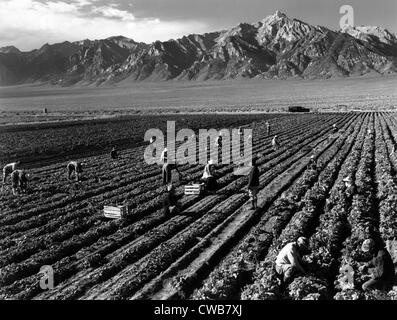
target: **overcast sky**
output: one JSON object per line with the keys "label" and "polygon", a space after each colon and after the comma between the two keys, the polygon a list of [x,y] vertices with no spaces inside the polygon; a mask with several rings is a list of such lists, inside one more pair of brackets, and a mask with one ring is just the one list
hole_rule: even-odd
{"label": "overcast sky", "polygon": [[166,40],[192,33],[201,33],[220,30],[232,27],[241,22],[257,22],[278,10],[282,11],[292,18],[296,18],[315,25],[322,25],[335,30],[339,29],[339,22],[340,18],[339,9],[341,5],[348,4],[353,6],[355,25],[375,25],[387,28],[393,32],[397,32],[397,0],[286,0],[109,0],[0,0],[0,46],[13,45],[23,50],[29,50],[40,47],[44,44],[85,39],[100,39],[116,35],[123,35],[137,41],[150,42],[157,40]]}

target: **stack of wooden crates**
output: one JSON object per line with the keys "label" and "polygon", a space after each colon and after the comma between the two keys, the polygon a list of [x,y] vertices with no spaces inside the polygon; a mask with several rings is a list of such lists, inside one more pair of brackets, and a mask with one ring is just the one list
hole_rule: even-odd
{"label": "stack of wooden crates", "polygon": [[185,185],[184,194],[187,195],[200,195],[202,191],[203,193],[204,187],[204,183],[194,183],[196,184]]}

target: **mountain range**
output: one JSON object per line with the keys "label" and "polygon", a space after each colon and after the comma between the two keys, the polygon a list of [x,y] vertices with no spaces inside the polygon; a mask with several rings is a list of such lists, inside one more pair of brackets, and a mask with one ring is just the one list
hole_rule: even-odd
{"label": "mountain range", "polygon": [[188,35],[176,40],[159,41],[149,44],[135,41],[122,36],[116,36],[101,40],[86,40],[75,42],[65,42],[51,45],[46,44],[39,49],[24,53],[12,46],[0,48],[0,86],[26,83],[45,82],[61,85],[92,84],[97,85],[111,84],[119,82],[181,80],[214,80],[244,78],[273,79],[297,78],[312,79],[357,76],[374,73],[383,75],[397,72],[397,35],[379,27],[347,27],[337,32],[321,26],[313,26],[299,20],[290,18],[278,11],[255,24],[242,23],[228,30],[210,33]]}

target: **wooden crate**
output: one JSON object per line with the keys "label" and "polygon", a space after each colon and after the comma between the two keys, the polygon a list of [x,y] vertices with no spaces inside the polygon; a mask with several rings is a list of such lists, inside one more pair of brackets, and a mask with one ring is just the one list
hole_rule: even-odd
{"label": "wooden crate", "polygon": [[204,188],[204,184],[202,183],[198,184],[196,184],[186,185],[184,191],[185,195],[200,195]]}
{"label": "wooden crate", "polygon": [[121,206],[104,206],[104,215],[106,218],[117,219],[125,218],[129,211],[128,207],[127,205],[123,205]]}

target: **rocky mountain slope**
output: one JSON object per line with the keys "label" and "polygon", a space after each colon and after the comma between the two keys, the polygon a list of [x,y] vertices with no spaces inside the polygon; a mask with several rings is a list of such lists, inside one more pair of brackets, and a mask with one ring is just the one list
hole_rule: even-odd
{"label": "rocky mountain slope", "polygon": [[46,44],[42,48],[28,52],[22,52],[13,46],[0,48],[0,85],[36,82],[47,82],[64,85],[83,84],[104,84],[133,81],[197,80],[248,78],[271,79],[303,78],[308,79],[356,76],[372,73],[382,74],[395,73],[397,69],[397,36],[380,27],[348,27],[338,31],[333,31],[324,27],[310,25],[296,19],[292,19],[278,11],[255,24],[242,23],[229,30],[198,35],[190,35],[179,39],[162,42],[158,41],[150,44],[138,43],[130,39],[120,36],[95,41],[87,40],[50,45]]}

